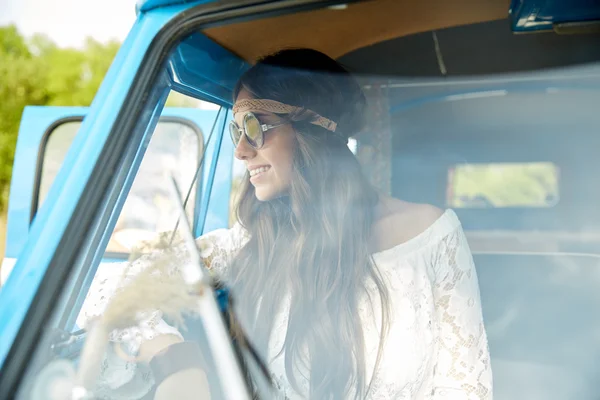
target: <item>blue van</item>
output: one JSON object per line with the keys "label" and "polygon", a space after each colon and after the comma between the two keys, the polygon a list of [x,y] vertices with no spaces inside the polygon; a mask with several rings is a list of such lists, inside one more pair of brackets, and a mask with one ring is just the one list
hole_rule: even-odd
{"label": "blue van", "polygon": [[[600,395],[600,320],[594,316],[600,305],[600,187],[595,181],[600,171],[600,111],[600,3],[592,1],[490,0],[477,2],[396,0],[346,1],[290,0],[273,1],[149,0],[137,2],[138,17],[90,107],[26,107],[21,121],[9,198],[6,255],[1,267],[0,316],[0,399],[40,399],[110,398],[91,391],[58,390],[59,380],[75,379],[88,336],[82,307],[87,299],[97,295],[93,281],[115,279],[139,246],[183,225],[180,206],[169,191],[171,176],[181,190],[181,202],[194,237],[233,225],[232,205],[245,168],[235,159],[228,130],[235,82],[256,58],[280,48],[309,46],[336,58],[358,75],[369,102],[367,129],[349,143],[374,185],[386,194],[455,210],[463,224],[475,259],[489,341],[496,399],[597,399]],[[190,325],[190,334],[204,339],[210,352],[218,345],[221,357],[209,377],[215,398],[238,399],[251,398],[235,345],[224,332],[224,320],[214,321],[220,328]],[[196,105],[188,108],[165,107],[168,96],[185,96]]]}

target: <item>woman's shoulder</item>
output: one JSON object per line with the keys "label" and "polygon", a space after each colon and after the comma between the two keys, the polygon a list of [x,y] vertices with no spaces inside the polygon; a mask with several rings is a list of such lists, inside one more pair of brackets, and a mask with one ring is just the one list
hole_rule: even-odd
{"label": "woman's shoulder", "polygon": [[459,227],[460,223],[455,213],[451,209],[443,210],[430,204],[413,203],[390,197],[383,198],[376,212],[376,219],[373,229],[374,238],[377,242],[373,243],[376,253],[411,243],[418,245],[426,245],[436,239],[440,239]]}
{"label": "woman's shoulder", "polygon": [[392,198],[386,199],[388,213],[382,217],[395,224],[401,223],[406,227],[408,235],[415,232],[419,233],[435,223],[444,214],[444,210],[430,204],[408,202],[400,199]]}

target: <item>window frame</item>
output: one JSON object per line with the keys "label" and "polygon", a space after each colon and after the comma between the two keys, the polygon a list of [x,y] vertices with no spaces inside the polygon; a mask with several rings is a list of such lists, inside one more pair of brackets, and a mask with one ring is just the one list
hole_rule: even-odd
{"label": "window frame", "polygon": [[58,119],[47,128],[44,133],[41,140],[37,155],[34,176],[34,184],[32,194],[30,210],[30,216],[29,221],[31,225],[36,215],[40,205],[39,200],[42,170],[44,161],[44,155],[48,140],[55,129],[64,124],[75,122],[83,123],[84,115],[79,115],[77,116],[72,116]]}
{"label": "window frame", "polygon": [[[81,115],[58,119],[49,126],[44,133],[42,139],[38,152],[36,163],[32,199],[30,219],[30,224],[32,223],[39,208],[39,200],[46,149],[49,140],[54,131],[62,125],[68,123],[77,122],[82,123],[85,116]],[[198,139],[198,157],[196,161],[196,167],[199,161],[203,159],[205,148],[204,140],[205,138],[204,133],[200,127],[182,117],[174,116],[160,116],[157,123],[157,128],[159,123],[177,123],[185,126],[191,129]],[[124,252],[104,251],[104,257],[117,260],[126,260],[130,253]],[[201,193],[201,184],[203,165],[195,181],[197,195]],[[197,212],[198,204],[194,204],[192,210],[192,215],[194,219],[194,226],[198,217]]]}

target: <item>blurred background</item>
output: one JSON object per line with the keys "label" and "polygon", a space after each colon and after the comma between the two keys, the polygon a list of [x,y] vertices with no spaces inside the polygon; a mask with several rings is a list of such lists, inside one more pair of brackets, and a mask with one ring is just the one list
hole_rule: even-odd
{"label": "blurred background", "polygon": [[[50,2],[42,0],[1,0],[0,5],[0,261],[4,256],[7,205],[14,154],[23,108],[27,105],[66,106],[89,106],[112,61],[136,18],[135,0],[54,0]],[[194,100],[188,97],[173,95],[167,105],[174,106],[198,106]]]}

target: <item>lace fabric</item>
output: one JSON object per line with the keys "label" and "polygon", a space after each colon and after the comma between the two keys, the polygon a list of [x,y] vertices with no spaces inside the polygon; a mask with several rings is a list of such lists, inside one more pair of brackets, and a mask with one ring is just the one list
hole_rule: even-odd
{"label": "lace fabric", "polygon": [[[395,399],[462,400],[492,400],[492,376],[486,332],[484,328],[476,270],[462,227],[454,212],[448,211],[424,232],[408,242],[374,255],[374,261],[381,272],[388,287],[392,304],[390,327],[383,349],[383,353],[378,369],[374,371],[378,351],[381,325],[381,305],[373,281],[368,287],[369,292],[359,305],[362,324],[365,339],[367,371],[372,373],[367,379],[372,380],[368,398],[372,400]],[[274,328],[270,345],[273,357],[270,368],[288,399],[304,399],[308,390],[308,381],[300,382],[303,393],[295,393],[287,381],[283,354],[277,355],[285,339],[289,303],[285,302]]]}
{"label": "lace fabric", "polygon": [[[372,381],[368,399],[492,400],[492,374],[486,333],[484,328],[476,270],[462,227],[454,212],[449,209],[427,230],[410,241],[385,251],[373,254],[373,258],[387,285],[392,303],[390,327],[378,369],[374,370],[378,351],[381,323],[381,308],[374,283],[368,285],[369,294],[359,305],[365,340],[367,382]],[[125,362],[109,351],[105,359],[100,384],[104,398],[123,399],[138,399],[150,391],[154,382],[146,366]],[[217,275],[224,274],[231,258],[248,238],[239,225],[231,229],[211,232],[198,240],[206,263]],[[286,336],[289,299],[285,300],[276,319],[269,346],[269,367],[282,395],[289,399],[307,398],[308,380],[299,381],[303,393],[296,393],[287,380],[283,355],[280,351]],[[135,354],[143,340],[165,333],[179,334],[175,329],[164,322],[159,313],[153,313],[137,327],[111,333],[111,340],[124,346],[128,352]],[[96,295],[91,290],[88,298],[95,301],[85,305],[82,314],[89,317],[101,311],[102,305],[114,289],[113,279],[97,274]]]}
{"label": "lace fabric", "polygon": [[[114,346],[120,346],[122,353],[135,357],[139,351],[142,343],[158,336],[171,334],[183,338],[178,330],[164,321],[162,313],[157,310],[140,316],[138,325],[129,328],[114,330],[108,335],[111,343],[104,357],[101,368],[101,373],[94,392],[96,398],[117,400],[140,399],[150,393],[155,382],[147,364],[126,361],[117,354]],[[132,262],[111,263],[103,265],[98,269],[77,319],[78,326],[85,328],[89,323],[103,314],[110,300],[118,290],[128,283],[150,264],[161,257],[160,250],[153,253],[145,255]],[[239,224],[230,229],[219,229],[203,236],[197,240],[203,260],[208,268],[217,275],[221,274],[233,255],[235,250],[242,247],[247,237]],[[167,269],[174,272],[183,264],[189,262],[189,256],[183,244],[173,249],[174,256]]]}
{"label": "lace fabric", "polygon": [[[154,384],[154,380],[147,364],[125,360],[117,354],[115,346],[119,346],[123,353],[133,357],[138,353],[142,343],[160,335],[175,335],[181,338],[181,333],[174,327],[166,323],[162,318],[161,312],[155,311],[140,315],[140,322],[135,326],[129,328],[112,331],[109,336],[111,343],[104,356],[101,367],[101,373],[94,392],[95,398],[120,400],[141,399],[150,392]],[[103,265],[97,272],[77,319],[77,324],[84,328],[91,322],[103,314],[110,300],[120,288],[138,274],[148,263],[153,257],[146,257],[132,263],[112,263]]]}
{"label": "lace fabric", "polygon": [[434,383],[434,397],[448,399],[492,399],[492,380],[490,358],[486,332],[484,327],[480,301],[480,296],[475,267],[462,229],[456,229],[441,241],[434,266],[436,278],[434,282],[433,291],[437,321]]}

